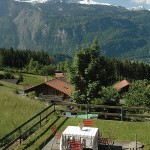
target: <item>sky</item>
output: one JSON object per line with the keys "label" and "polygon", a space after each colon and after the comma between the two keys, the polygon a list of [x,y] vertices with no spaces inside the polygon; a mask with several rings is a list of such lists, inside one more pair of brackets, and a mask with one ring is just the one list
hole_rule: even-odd
{"label": "sky", "polygon": [[120,5],[125,7],[128,8],[140,6],[144,6],[145,8],[150,9],[150,0],[95,0],[102,3],[107,3],[116,5]]}

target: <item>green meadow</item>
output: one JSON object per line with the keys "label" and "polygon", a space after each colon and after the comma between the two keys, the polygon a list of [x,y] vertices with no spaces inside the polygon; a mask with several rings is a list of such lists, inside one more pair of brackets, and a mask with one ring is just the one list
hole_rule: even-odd
{"label": "green meadow", "polygon": [[23,123],[27,120],[29,119],[34,115],[46,107],[47,106],[43,103],[37,100],[30,99],[19,95],[14,94],[13,91],[10,91],[9,88],[7,88],[2,86],[1,88],[0,86],[0,121],[0,137],[4,136],[6,134],[14,129]]}
{"label": "green meadow", "polygon": [[23,77],[24,77],[24,81],[18,85],[6,82],[0,80],[0,122],[0,138],[2,137],[20,125],[45,108],[46,108],[46,104],[41,102],[41,101],[35,99],[31,99],[22,95],[16,94],[16,90],[23,90],[24,88],[23,84],[34,85],[39,84],[44,81],[44,76],[40,76],[24,74]]}
{"label": "green meadow", "polygon": [[[36,75],[28,74],[23,74],[23,78],[24,78],[23,82],[20,83],[20,85],[24,86],[37,85],[41,83],[45,82],[45,76]],[[50,80],[53,78],[50,76],[47,77],[49,81]]]}

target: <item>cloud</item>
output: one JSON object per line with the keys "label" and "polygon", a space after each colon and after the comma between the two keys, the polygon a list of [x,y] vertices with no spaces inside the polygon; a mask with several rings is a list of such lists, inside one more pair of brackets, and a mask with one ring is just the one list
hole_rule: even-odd
{"label": "cloud", "polygon": [[150,4],[150,0],[131,0],[132,2],[141,3]]}

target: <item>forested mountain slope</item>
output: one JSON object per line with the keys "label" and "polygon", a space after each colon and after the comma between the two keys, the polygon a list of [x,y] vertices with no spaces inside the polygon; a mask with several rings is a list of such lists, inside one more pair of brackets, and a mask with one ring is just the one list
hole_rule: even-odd
{"label": "forested mountain slope", "polygon": [[150,11],[145,10],[141,11],[131,11],[123,7],[110,6],[100,5],[84,5],[73,3],[60,2],[55,0],[46,3],[38,4],[33,4],[21,2],[10,0],[0,0],[0,47],[8,48],[12,47],[19,50],[24,49],[39,50],[43,49],[51,53],[69,54],[67,55],[73,56],[76,50],[82,47],[91,43],[96,36],[100,44],[100,48],[102,52],[107,56],[116,57],[120,57],[134,59],[139,59],[150,63],[150,20]]}

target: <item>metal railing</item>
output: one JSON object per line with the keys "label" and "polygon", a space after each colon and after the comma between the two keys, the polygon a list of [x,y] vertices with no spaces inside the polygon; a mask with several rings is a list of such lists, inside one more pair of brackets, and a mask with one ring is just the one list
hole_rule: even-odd
{"label": "metal railing", "polygon": [[[15,143],[15,142],[19,140],[20,145],[22,141],[22,140],[26,139],[29,136],[36,131],[37,128],[42,126],[42,121],[47,120],[50,115],[54,113],[55,109],[55,106],[53,110],[49,112],[50,108],[55,105],[52,104],[46,108],[28,120],[12,131],[0,139],[0,146],[2,150],[5,150]],[[27,125],[29,125],[26,130],[23,130],[23,128]],[[10,138],[13,136],[14,136],[14,138]],[[33,123],[30,125],[28,124]]]}

